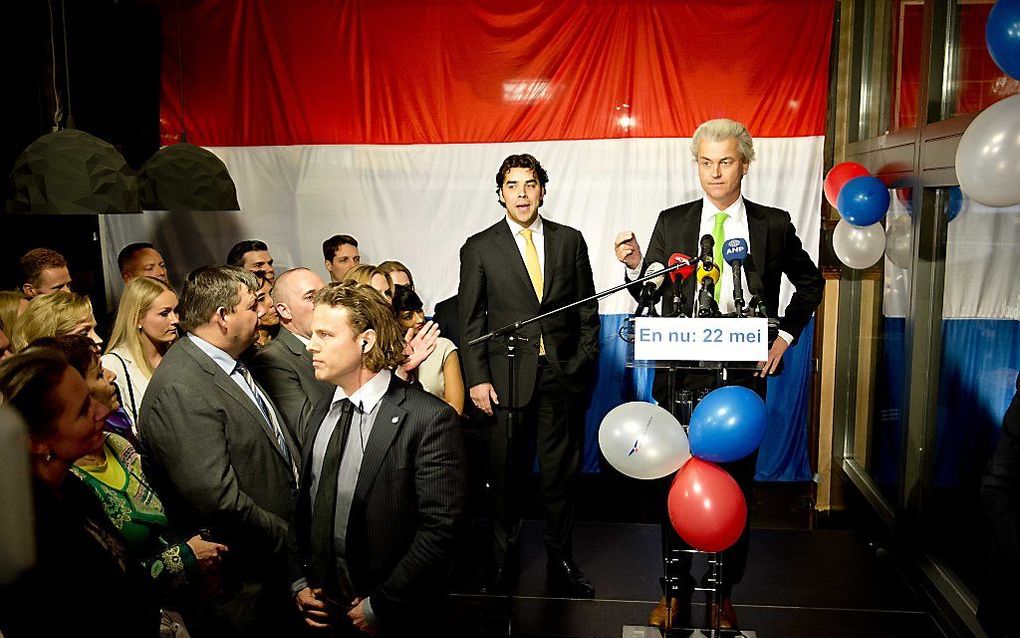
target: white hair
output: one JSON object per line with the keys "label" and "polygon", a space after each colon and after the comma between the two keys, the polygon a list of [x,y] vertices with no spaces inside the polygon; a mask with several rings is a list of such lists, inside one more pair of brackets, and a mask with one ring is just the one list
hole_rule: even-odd
{"label": "white hair", "polygon": [[690,149],[696,161],[698,157],[700,142],[705,139],[718,142],[724,141],[731,138],[735,138],[745,161],[749,163],[755,159],[755,152],[752,139],[746,127],[742,123],[729,119],[722,118],[705,121],[698,126],[691,140]]}

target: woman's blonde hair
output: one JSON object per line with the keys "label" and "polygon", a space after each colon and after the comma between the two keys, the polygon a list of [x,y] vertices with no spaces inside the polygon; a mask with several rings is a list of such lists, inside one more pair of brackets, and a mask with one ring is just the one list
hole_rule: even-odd
{"label": "woman's blonde hair", "polygon": [[392,289],[392,281],[388,273],[382,271],[376,266],[368,264],[361,264],[347,271],[343,278],[343,281],[353,281],[360,284],[365,284],[371,286],[371,280],[377,274],[384,276],[387,282],[388,289]]}
{"label": "woman's blonde hair", "polygon": [[12,291],[4,290],[0,292],[0,330],[2,330],[10,336],[13,332],[18,318],[18,310],[24,297],[19,291]]}
{"label": "woman's blonde hair", "polygon": [[134,278],[126,284],[123,294],[120,300],[114,326],[105,353],[109,353],[114,349],[120,347],[126,348],[132,359],[146,377],[150,378],[154,371],[145,354],[142,344],[143,335],[138,326],[157,298],[166,291],[174,292],[173,288],[161,280],[152,277],[145,276]]}
{"label": "woman's blonde hair", "polygon": [[36,339],[43,337],[50,337],[72,333],[78,326],[93,319],[93,310],[91,302],[87,296],[68,291],[59,291],[34,297],[28,304],[25,311],[17,321],[11,340],[14,351],[19,352]]}

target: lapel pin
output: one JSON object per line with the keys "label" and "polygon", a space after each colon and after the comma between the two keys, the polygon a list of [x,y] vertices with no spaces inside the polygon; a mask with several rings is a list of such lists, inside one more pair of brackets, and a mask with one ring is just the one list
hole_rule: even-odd
{"label": "lapel pin", "polygon": [[392,419],[392,423],[396,424],[399,420],[399,417],[393,417]]}

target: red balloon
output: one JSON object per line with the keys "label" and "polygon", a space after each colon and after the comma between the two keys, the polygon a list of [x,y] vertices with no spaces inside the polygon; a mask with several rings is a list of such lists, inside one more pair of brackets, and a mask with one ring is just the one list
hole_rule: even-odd
{"label": "red balloon", "polygon": [[829,171],[824,180],[824,193],[827,200],[833,208],[837,208],[837,200],[839,192],[845,183],[857,177],[870,175],[870,172],[863,166],[854,162],[843,162],[836,165]]}
{"label": "red balloon", "polygon": [[668,513],[673,526],[682,539],[695,549],[708,552],[720,552],[732,546],[739,538],[744,528],[747,516],[747,506],[744,496],[735,480],[725,471],[716,465],[695,457],[690,459],[676,475],[668,496]]}

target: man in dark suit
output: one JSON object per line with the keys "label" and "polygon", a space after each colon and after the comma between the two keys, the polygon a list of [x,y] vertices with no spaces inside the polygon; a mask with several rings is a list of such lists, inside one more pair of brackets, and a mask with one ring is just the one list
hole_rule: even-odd
{"label": "man in dark suit", "polygon": [[277,405],[289,430],[299,446],[303,440],[305,424],[314,405],[333,392],[334,388],[331,384],[316,380],[311,355],[306,348],[311,335],[311,319],[314,296],[325,284],[319,276],[307,268],[295,268],[280,275],[274,283],[271,295],[280,319],[281,329],[276,338],[263,348],[254,351],[248,363],[254,376]]}
{"label": "man in dark suit", "polygon": [[[580,470],[585,411],[593,368],[599,351],[599,318],[595,302],[521,329],[528,342],[516,350],[516,393],[511,397],[505,344],[497,340],[473,347],[466,343],[495,329],[593,295],[594,287],[587,247],[580,231],[542,218],[538,213],[546,192],[547,173],[532,155],[513,155],[505,159],[496,176],[498,201],[507,214],[491,227],[470,237],[462,248],[458,298],[464,367],[473,404],[487,414],[497,413],[496,425],[489,429],[490,468],[494,507],[494,571],[486,589],[500,593],[513,588],[517,575],[517,549],[522,517],[522,492],[537,449],[545,514],[544,538],[547,550],[549,582],[565,594],[577,597],[594,597],[594,587],[572,561],[575,485]],[[508,411],[517,413],[517,427],[508,440]]]}
{"label": "man in dark suit", "polygon": [[[653,261],[665,265],[674,252],[698,256],[700,237],[713,235],[715,246],[714,263],[722,267],[716,298],[721,314],[733,312],[733,272],[720,255],[725,240],[745,237],[750,249],[748,268],[753,267],[763,283],[762,295],[770,317],[778,317],[781,275],[785,274],[796,289],[779,323],[779,335],[771,345],[760,372],[730,372],[728,383],[748,386],[765,399],[767,375],[775,372],[786,350],[804,328],[822,297],[824,283],[820,272],[804,249],[787,212],[757,204],[741,197],[741,184],[754,158],[753,144],[747,129],[736,121],[721,119],[704,122],[695,132],[691,145],[704,197],[663,211],[658,217],[644,260],[633,232],[626,231],[618,235],[615,244],[616,257],[627,267],[626,281],[636,279]],[[723,555],[721,628],[736,626],[736,617],[729,598],[732,586],[740,581],[746,565],[750,516],[741,539]],[[757,452],[745,458],[723,466],[737,479],[750,506]],[[678,383],[678,389],[696,392],[714,387],[715,374],[687,373]],[[669,405],[666,374],[656,376],[653,393],[660,405]],[[694,316],[695,276],[684,283],[685,316]],[[650,620],[651,625],[666,622],[666,602],[664,597]],[[665,521],[666,547],[680,547],[682,543]],[[663,314],[672,314],[674,301],[669,293],[664,298]],[[743,290],[749,290],[744,273]],[[689,554],[682,554],[689,565]]]}
{"label": "man in dark suit", "polygon": [[279,635],[288,609],[286,589],[281,585],[285,543],[296,491],[298,450],[273,402],[237,358],[254,342],[258,321],[264,311],[256,297],[260,283],[254,274],[232,266],[208,266],[189,273],[180,298],[180,328],[188,333],[169,350],[151,380],[141,406],[138,427],[146,451],[146,471],[164,501],[170,520],[184,529],[208,528],[211,538],[229,546],[223,595],[204,597],[186,610],[192,635],[239,636]]}
{"label": "man in dark suit", "polygon": [[300,492],[292,541],[292,590],[309,626],[332,626],[336,635],[354,635],[356,631],[392,635],[431,635],[446,620],[440,612],[465,505],[464,454],[456,413],[443,401],[403,381],[390,372],[405,360],[402,333],[387,302],[369,286],[347,282],[327,284],[316,296],[310,345],[317,377],[338,386],[334,394],[315,406],[305,441]]}

